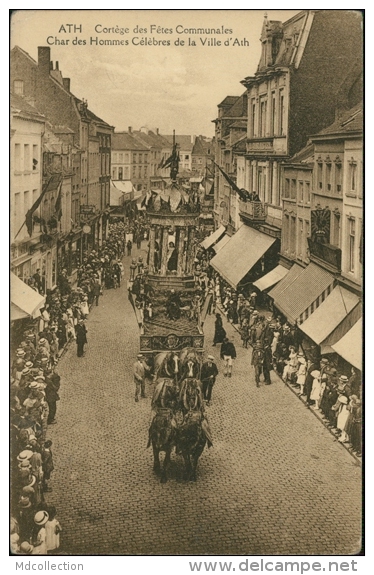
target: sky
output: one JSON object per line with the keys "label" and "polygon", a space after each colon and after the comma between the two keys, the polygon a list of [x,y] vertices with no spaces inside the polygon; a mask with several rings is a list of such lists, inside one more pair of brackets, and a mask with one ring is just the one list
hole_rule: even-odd
{"label": "sky", "polygon": [[[177,134],[215,135],[213,121],[217,116],[217,106],[227,95],[240,96],[245,90],[240,81],[256,72],[261,50],[260,38],[265,10],[26,10],[15,11],[11,20],[10,37],[11,48],[17,45],[37,61],[37,46],[51,46],[51,61],[58,62],[62,76],[71,78],[71,91],[76,97],[86,99],[92,112],[113,126],[118,131],[145,126],[151,129],[159,128],[161,134],[171,134],[174,128]],[[301,10],[267,10],[268,19],[285,21]],[[224,29],[225,33],[194,33],[190,30],[200,29]],[[107,45],[108,41],[123,41],[123,45]],[[170,44],[162,46],[161,41]]]}

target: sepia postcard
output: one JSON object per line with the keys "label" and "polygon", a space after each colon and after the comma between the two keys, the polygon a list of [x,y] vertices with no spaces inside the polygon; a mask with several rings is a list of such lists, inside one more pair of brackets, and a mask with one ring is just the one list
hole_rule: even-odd
{"label": "sepia postcard", "polygon": [[18,570],[85,570],[95,566],[93,556],[164,558],[163,572],[183,568],[188,571],[355,571],[365,552],[363,525],[363,292],[364,223],[363,214],[363,10],[267,9],[137,10],[10,10],[10,553]]}

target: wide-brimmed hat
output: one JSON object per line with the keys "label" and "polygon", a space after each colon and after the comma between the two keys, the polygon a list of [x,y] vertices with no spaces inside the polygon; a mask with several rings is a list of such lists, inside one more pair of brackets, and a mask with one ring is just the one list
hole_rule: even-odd
{"label": "wide-brimmed hat", "polygon": [[16,350],[16,354],[18,357],[22,357],[27,354],[26,353],[22,348],[20,348]]}
{"label": "wide-brimmed hat", "polygon": [[17,457],[17,459],[19,462],[28,461],[31,457],[33,454],[34,453],[30,450],[22,450]]}
{"label": "wide-brimmed hat", "polygon": [[30,369],[27,367],[26,367],[22,370],[22,374],[25,375],[29,374],[30,373]]}
{"label": "wide-brimmed hat", "polygon": [[314,370],[311,372],[311,376],[314,378],[319,378],[321,374],[322,373],[318,370]]}
{"label": "wide-brimmed hat", "polygon": [[28,368],[32,368],[33,366],[33,362],[29,361],[28,360],[25,364],[25,367]]}
{"label": "wide-brimmed hat", "polygon": [[39,388],[39,383],[37,381],[33,381],[29,383],[29,388],[33,390],[35,389],[35,390]]}
{"label": "wide-brimmed hat", "polygon": [[23,460],[18,463],[18,468],[23,471],[23,470],[28,469],[31,467],[29,460],[27,459],[28,460]]}
{"label": "wide-brimmed hat", "polygon": [[23,508],[27,508],[31,507],[31,503],[29,497],[27,496],[21,496],[20,500],[19,501],[19,506]]}
{"label": "wide-brimmed hat", "polygon": [[44,338],[41,338],[39,341],[39,344],[44,344],[48,341]]}
{"label": "wide-brimmed hat", "polygon": [[215,360],[214,356],[210,355],[209,356],[208,354],[207,359],[211,361],[215,361]]}
{"label": "wide-brimmed hat", "polygon": [[143,358],[144,357],[143,354],[138,354],[137,357],[139,359]]}
{"label": "wide-brimmed hat", "polygon": [[34,519],[35,524],[39,525],[43,525],[48,521],[49,517],[49,515],[47,511],[43,510],[41,511],[39,511],[35,514]]}
{"label": "wide-brimmed hat", "polygon": [[342,375],[339,377],[339,381],[345,384],[346,383],[348,382],[348,377],[344,375]]}

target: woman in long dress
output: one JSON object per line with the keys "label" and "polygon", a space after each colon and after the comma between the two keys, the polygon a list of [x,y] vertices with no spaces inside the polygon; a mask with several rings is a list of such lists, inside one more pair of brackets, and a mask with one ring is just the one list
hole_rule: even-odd
{"label": "woman in long dress", "polygon": [[224,338],[226,337],[226,332],[224,328],[223,327],[222,318],[220,314],[216,312],[215,328],[213,344],[214,347],[217,343],[222,343]]}

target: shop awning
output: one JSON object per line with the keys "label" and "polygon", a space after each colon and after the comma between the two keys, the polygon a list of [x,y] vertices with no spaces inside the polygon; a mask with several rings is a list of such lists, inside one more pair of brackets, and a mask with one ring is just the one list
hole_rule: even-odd
{"label": "shop awning", "polygon": [[357,296],[338,284],[308,319],[299,326],[302,331],[318,345],[322,344],[326,339],[346,317],[358,304],[360,300]]}
{"label": "shop awning", "polygon": [[316,265],[312,263],[299,272],[294,265],[284,279],[284,286],[281,286],[282,281],[272,290],[268,293],[274,300],[276,306],[290,322],[295,323],[303,312],[316,301],[323,292],[333,285],[334,281],[333,275]]}
{"label": "shop awning", "polygon": [[231,237],[226,234],[211,248],[217,253],[226,245],[231,238]]}
{"label": "shop awning", "polygon": [[273,286],[281,280],[288,274],[289,270],[281,265],[279,265],[265,275],[258,279],[253,285],[261,291],[263,291]]}
{"label": "shop awning", "polygon": [[40,309],[45,305],[45,297],[41,295],[26,284],[13,273],[11,271],[11,321],[30,317],[35,318],[40,315]]}
{"label": "shop awning", "polygon": [[362,323],[362,318],[360,318],[350,330],[336,343],[332,345],[333,350],[344,359],[353,366],[362,371],[363,342]]}
{"label": "shop awning", "polygon": [[275,239],[267,235],[245,225],[242,225],[239,229],[230,239],[224,247],[210,260],[210,264],[235,290],[237,286],[244,277],[273,244]]}
{"label": "shop awning", "polygon": [[222,224],[220,227],[202,241],[200,244],[203,248],[207,250],[210,247],[222,237],[226,230],[224,226]]}

